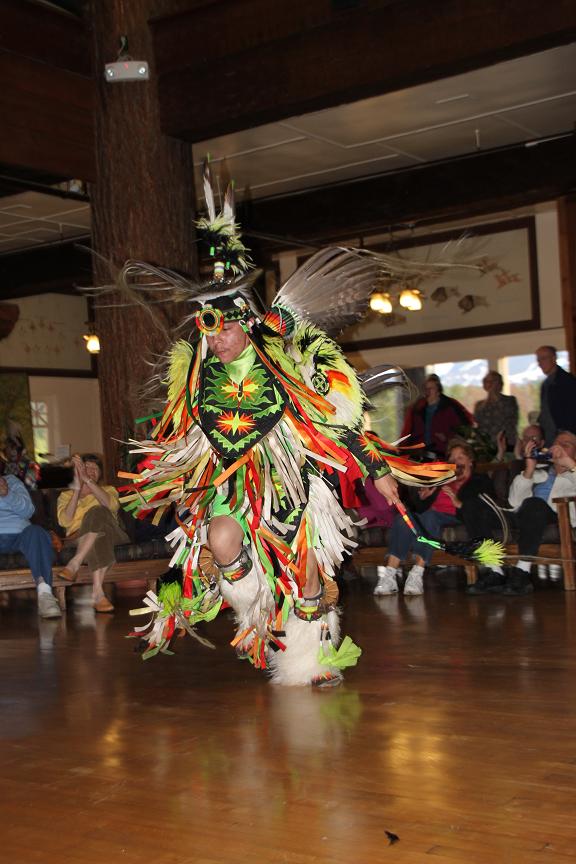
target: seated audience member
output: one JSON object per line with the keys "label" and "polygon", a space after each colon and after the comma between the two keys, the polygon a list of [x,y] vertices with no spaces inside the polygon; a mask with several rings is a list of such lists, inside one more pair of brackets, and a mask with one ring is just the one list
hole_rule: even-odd
{"label": "seated audience member", "polygon": [[521,436],[518,437],[514,449],[514,456],[516,460],[525,460],[527,445],[532,442],[533,449],[540,450],[544,445],[544,437],[542,428],[537,424],[529,424],[522,432]]}
{"label": "seated audience member", "polygon": [[60,525],[66,529],[66,536],[76,543],[76,553],[65,568],[59,573],[61,577],[73,582],[82,564],[86,562],[93,578],[93,604],[96,612],[112,612],[114,607],[104,593],[103,583],[106,573],[115,562],[114,546],[130,542],[128,537],[117,521],[119,502],[118,492],[114,487],[101,485],[102,464],[98,456],[91,454],[73,457],[75,477],[71,488],[60,494],[58,501],[58,520]]}
{"label": "seated audience member", "polygon": [[[509,574],[504,593],[519,594],[530,593],[533,589],[530,577],[532,562],[529,556],[537,556],[546,525],[557,524],[556,506],[553,502],[553,498],[570,496],[576,494],[576,435],[570,432],[560,432],[555,439],[550,451],[552,458],[548,469],[542,467],[531,455],[536,448],[536,442],[529,440],[525,447],[525,466],[523,472],[517,475],[512,482],[509,494],[510,505],[514,508],[513,523],[519,529],[518,548],[519,559],[516,566],[509,568]],[[576,516],[571,505],[570,510],[571,525],[576,527]]]}
{"label": "seated audience member", "polygon": [[518,438],[514,449],[513,458],[509,464],[508,469],[510,482],[519,473],[524,469],[526,452],[527,445],[532,442],[534,447],[538,451],[545,449],[543,430],[538,424],[529,424]]}
{"label": "seated audience member", "polygon": [[506,445],[505,450],[512,451],[517,440],[518,404],[514,396],[502,395],[503,379],[500,373],[494,370],[490,370],[483,379],[483,387],[487,394],[487,398],[476,403],[474,411],[474,416],[478,425],[478,429],[488,435],[495,444],[499,445],[499,433],[504,433]]}
{"label": "seated audience member", "polygon": [[4,451],[6,459],[5,474],[15,476],[24,483],[28,489],[36,489],[39,477],[39,468],[38,464],[29,459],[26,453],[24,443],[20,437],[12,437],[6,439],[4,447]]}
{"label": "seated audience member", "polygon": [[27,561],[37,587],[38,613],[41,618],[54,618],[62,616],[60,607],[52,592],[52,568],[54,553],[50,535],[41,527],[30,523],[35,507],[23,482],[14,475],[1,476],[4,469],[2,459],[0,461],[0,553],[21,553]]}
{"label": "seated audience member", "polygon": [[[444,527],[461,521],[470,522],[474,532],[472,536],[479,536],[483,532],[476,526],[484,508],[491,512],[489,506],[480,501],[481,507],[474,504],[482,492],[493,493],[492,486],[488,476],[474,474],[474,453],[469,445],[456,439],[450,442],[446,461],[456,464],[456,479],[438,488],[421,488],[416,491],[422,505],[411,507],[417,513],[416,519],[427,536],[440,538]],[[433,554],[433,547],[419,542],[398,513],[394,519],[390,535],[388,563],[374,590],[375,595],[393,594],[398,591],[396,570],[412,551],[415,562],[409,572],[404,588],[404,593],[414,595],[423,593],[423,573]]]}
{"label": "seated audience member", "polygon": [[473,417],[463,405],[456,400],[444,394],[441,382],[437,375],[433,374],[426,378],[424,389],[425,395],[408,408],[401,434],[403,436],[410,436],[409,444],[425,443],[427,449],[432,453],[444,457],[448,443],[455,435],[460,426],[473,426],[475,422]]}

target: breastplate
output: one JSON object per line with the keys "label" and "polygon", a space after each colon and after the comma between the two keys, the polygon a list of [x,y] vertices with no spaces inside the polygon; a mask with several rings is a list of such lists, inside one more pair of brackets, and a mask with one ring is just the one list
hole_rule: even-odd
{"label": "breastplate", "polygon": [[214,448],[223,458],[235,460],[260,441],[281,420],[287,401],[287,394],[275,375],[257,358],[254,364],[240,383],[233,382],[224,365],[213,356],[204,361],[200,384],[198,401],[199,423]]}

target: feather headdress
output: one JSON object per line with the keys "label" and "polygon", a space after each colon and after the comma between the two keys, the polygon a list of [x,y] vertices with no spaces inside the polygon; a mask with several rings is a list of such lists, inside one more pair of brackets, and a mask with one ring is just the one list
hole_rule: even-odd
{"label": "feather headdress", "polygon": [[[421,279],[451,268],[464,268],[484,272],[483,258],[478,264],[466,262],[463,239],[443,247],[439,260],[420,262],[405,258],[397,253],[385,253],[359,248],[337,246],[322,249],[312,255],[281,287],[267,312],[260,309],[251,289],[260,273],[254,266],[240,237],[240,228],[235,219],[234,191],[231,183],[225,194],[221,210],[217,211],[209,164],[206,160],[203,171],[203,184],[207,215],[194,223],[209,245],[214,262],[213,278],[203,284],[177,272],[138,261],[128,261],[118,274],[113,285],[87,290],[102,298],[108,293],[116,295],[109,305],[144,306],[154,322],[165,330],[164,321],[153,311],[156,304],[185,302],[195,305],[196,311],[185,316],[178,328],[178,336],[193,320],[207,326],[203,332],[212,333],[224,320],[246,320],[250,317],[290,340],[298,322],[307,320],[332,336],[361,318],[367,311],[369,298],[375,287],[400,279]],[[219,309],[223,314],[211,319],[209,311],[199,319],[197,311],[208,307]]]}
{"label": "feather headdress", "polygon": [[209,162],[206,158],[203,169],[203,187],[207,210],[207,216],[198,219],[195,223],[196,227],[210,247],[210,254],[214,259],[214,279],[219,282],[224,278],[226,271],[231,271],[236,276],[246,272],[254,266],[241,239],[240,226],[235,220],[235,204],[234,187],[232,181],[228,186],[224,198],[222,209],[217,214]]}

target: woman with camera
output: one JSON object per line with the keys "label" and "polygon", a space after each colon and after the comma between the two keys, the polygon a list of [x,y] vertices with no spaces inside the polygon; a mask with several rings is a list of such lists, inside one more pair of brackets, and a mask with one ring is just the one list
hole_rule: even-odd
{"label": "woman with camera", "polygon": [[[565,431],[559,433],[548,453],[550,466],[547,470],[541,463],[545,455],[538,450],[536,441],[527,441],[525,448],[525,466],[523,471],[513,479],[509,493],[509,500],[514,512],[512,521],[519,531],[518,548],[519,558],[516,567],[509,568],[509,577],[504,593],[517,594],[529,593],[534,589],[530,580],[531,558],[537,555],[547,525],[558,523],[555,498],[572,496],[576,494],[576,434]],[[574,506],[570,504],[570,515],[572,527],[576,527],[576,515]]]}

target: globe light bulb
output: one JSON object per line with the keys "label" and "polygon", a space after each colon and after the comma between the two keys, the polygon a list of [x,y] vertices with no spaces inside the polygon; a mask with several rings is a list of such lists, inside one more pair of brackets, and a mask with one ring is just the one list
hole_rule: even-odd
{"label": "globe light bulb", "polygon": [[86,343],[86,348],[90,354],[96,354],[100,352],[100,344],[99,337],[95,334],[87,334],[83,336]]}
{"label": "globe light bulb", "polygon": [[386,293],[382,295],[383,300],[382,303],[383,307],[382,310],[382,314],[388,314],[392,313],[393,309],[390,294]]}
{"label": "globe light bulb", "polygon": [[418,291],[413,292],[413,297],[412,306],[410,307],[410,311],[420,311],[422,308],[422,300]]}
{"label": "globe light bulb", "polygon": [[383,313],[385,304],[384,294],[376,292],[371,295],[369,303],[371,310],[376,312]]}
{"label": "globe light bulb", "polygon": [[381,314],[390,314],[392,311],[392,304],[390,294],[386,292],[386,293],[375,292],[375,293],[371,295],[370,302],[370,307],[372,310]]}
{"label": "globe light bulb", "polygon": [[408,310],[412,310],[413,299],[413,295],[411,289],[404,289],[401,293],[399,298],[399,302],[402,307]]}

